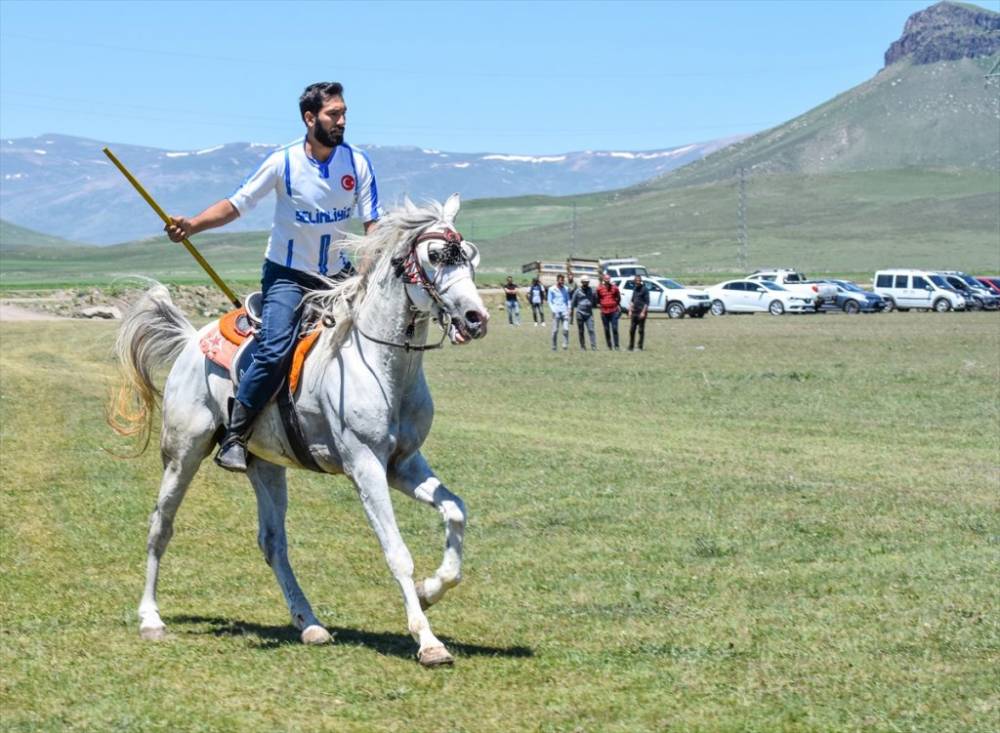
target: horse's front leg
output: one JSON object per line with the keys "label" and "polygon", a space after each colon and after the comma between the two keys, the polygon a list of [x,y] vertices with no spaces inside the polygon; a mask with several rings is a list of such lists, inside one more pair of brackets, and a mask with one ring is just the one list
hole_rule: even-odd
{"label": "horse's front leg", "polygon": [[392,486],[416,500],[435,507],[441,513],[445,526],[445,544],[442,562],[434,574],[415,584],[423,608],[427,608],[440,600],[446,591],[461,582],[462,548],[467,517],[463,501],[444,486],[435,475],[420,452],[416,452],[391,467],[389,478]]}
{"label": "horse's front leg", "polygon": [[248,477],[255,490],[257,499],[259,523],[258,543],[266,561],[273,571],[285,598],[293,623],[301,632],[301,642],[308,644],[322,644],[331,641],[331,636],[316,617],[307,598],[298,583],[288,559],[285,520],[288,501],[287,494],[286,469],[255,457],[248,465]]}
{"label": "horse's front leg", "polygon": [[369,522],[377,536],[389,567],[401,590],[406,611],[409,631],[418,644],[418,659],[425,667],[452,663],[453,659],[443,644],[432,632],[428,621],[423,611],[413,578],[414,567],[412,557],[400,534],[391,502],[385,467],[369,449],[362,447],[358,451],[358,455],[345,470],[355,484]]}

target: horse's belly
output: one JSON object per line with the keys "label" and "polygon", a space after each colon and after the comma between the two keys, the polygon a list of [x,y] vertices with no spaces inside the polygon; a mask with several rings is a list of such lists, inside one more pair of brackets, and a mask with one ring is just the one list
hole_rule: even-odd
{"label": "horse's belly", "polygon": [[[287,437],[276,405],[272,403],[261,413],[256,422],[248,446],[252,454],[266,461],[289,468],[303,468],[295,456]],[[327,473],[342,473],[342,465],[339,457],[327,443],[309,446],[314,458]]]}

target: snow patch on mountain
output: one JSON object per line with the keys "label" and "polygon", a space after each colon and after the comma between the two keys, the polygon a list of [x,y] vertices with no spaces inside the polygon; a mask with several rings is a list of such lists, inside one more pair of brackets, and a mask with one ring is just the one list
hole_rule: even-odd
{"label": "snow patch on mountain", "polygon": [[649,153],[641,152],[611,152],[605,153],[599,152],[594,155],[601,156],[606,156],[631,160],[649,160],[661,158],[671,158],[681,156],[696,149],[696,145],[690,145],[670,150]]}
{"label": "snow patch on mountain", "polygon": [[536,156],[491,154],[493,155],[482,156],[481,160],[495,160],[509,162],[546,163],[556,163],[566,161],[567,155],[551,156]]}

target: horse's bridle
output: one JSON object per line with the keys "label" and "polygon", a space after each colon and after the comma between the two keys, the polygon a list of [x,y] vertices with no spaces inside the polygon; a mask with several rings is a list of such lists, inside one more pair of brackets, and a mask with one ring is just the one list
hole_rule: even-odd
{"label": "horse's bridle", "polygon": [[406,257],[399,261],[395,261],[397,276],[408,275],[410,283],[421,285],[435,303],[443,310],[445,305],[436,281],[428,276],[417,251],[418,246],[425,241],[439,240],[445,242],[445,250],[443,254],[428,252],[428,260],[435,265],[459,265],[470,260],[466,255],[462,247],[464,240],[460,233],[450,228],[445,228],[440,231],[425,232],[416,237],[411,243]]}
{"label": "horse's bridle", "polygon": [[406,254],[395,258],[391,262],[395,270],[395,276],[410,284],[419,285],[439,308],[438,322],[442,329],[441,339],[435,344],[413,345],[410,341],[415,331],[416,322],[422,311],[411,304],[412,317],[405,331],[406,339],[403,343],[390,342],[376,338],[366,333],[356,324],[360,333],[372,342],[409,351],[427,351],[441,348],[451,325],[451,317],[448,312],[437,282],[437,272],[433,279],[427,274],[417,250],[418,246],[425,241],[436,240],[445,242],[444,253],[428,253],[428,261],[437,266],[471,264],[472,260],[463,249],[464,240],[461,234],[453,229],[447,227],[439,231],[431,231],[422,233],[413,239]]}

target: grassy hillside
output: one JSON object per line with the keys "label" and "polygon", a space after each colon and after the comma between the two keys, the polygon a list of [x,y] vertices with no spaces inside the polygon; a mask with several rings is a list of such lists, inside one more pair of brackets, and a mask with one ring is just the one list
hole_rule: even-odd
{"label": "grassy hillside", "polygon": [[26,248],[41,247],[56,247],[83,246],[69,240],[35,231],[24,227],[19,226],[0,218],[0,253]]}
{"label": "grassy hillside", "polygon": [[[751,266],[792,265],[811,272],[868,273],[887,265],[1000,272],[1000,175],[982,170],[946,171],[914,170],[850,172],[818,176],[786,175],[751,177],[748,186],[748,217]],[[643,260],[660,271],[704,280],[737,271],[737,189],[731,181],[672,189],[621,192],[581,197],[515,199],[471,202],[464,207],[457,224],[464,234],[481,245],[483,253],[482,278],[486,282],[507,271],[520,275],[520,264],[536,258],[565,258],[571,249],[573,208],[576,204],[576,253],[583,256],[643,255]],[[183,248],[162,238],[108,247],[31,247],[5,253],[0,268],[0,286],[107,283],[125,274],[142,274],[177,283],[206,281],[205,276]],[[195,242],[214,266],[227,280],[250,282],[258,279],[267,233],[203,234]]]}
{"label": "grassy hillside", "polygon": [[667,175],[636,187],[643,190],[684,186],[731,179],[739,166],[747,167],[755,176],[764,173],[796,173],[812,175],[848,171],[885,170],[912,168],[976,168],[995,171],[1000,163],[1000,97],[997,80],[987,84],[984,77],[1000,56],[917,65],[902,61],[880,71],[874,78],[777,127],[754,136]]}
{"label": "grassy hillside", "polygon": [[[8,224],[37,238],[38,243],[6,248],[0,261],[0,287],[13,287],[110,283],[121,275],[140,274],[176,283],[199,282],[207,279],[183,246],[172,244],[163,237],[105,247],[81,246]],[[572,220],[574,201],[579,211],[608,202],[608,194],[569,198],[529,197],[466,202],[463,206],[458,225],[469,240],[480,242],[541,226],[552,226]],[[267,232],[199,234],[193,242],[226,280],[251,281],[258,279],[268,236]],[[487,268],[493,258],[486,252]]]}
{"label": "grassy hillside", "polygon": [[[949,171],[912,170],[855,172],[819,176],[775,175],[749,179],[747,198],[750,265],[792,265],[815,271],[865,272],[891,265],[937,268],[952,267],[973,270],[1000,271],[1000,177],[996,173],[977,170]],[[663,271],[675,273],[733,272],[737,266],[737,191],[735,183],[725,182],[672,189],[621,192],[611,205],[578,209],[576,253],[598,255],[645,254],[643,261]],[[569,252],[572,231],[565,223],[496,238],[483,249],[488,266],[512,266],[536,257],[564,257]]]}

